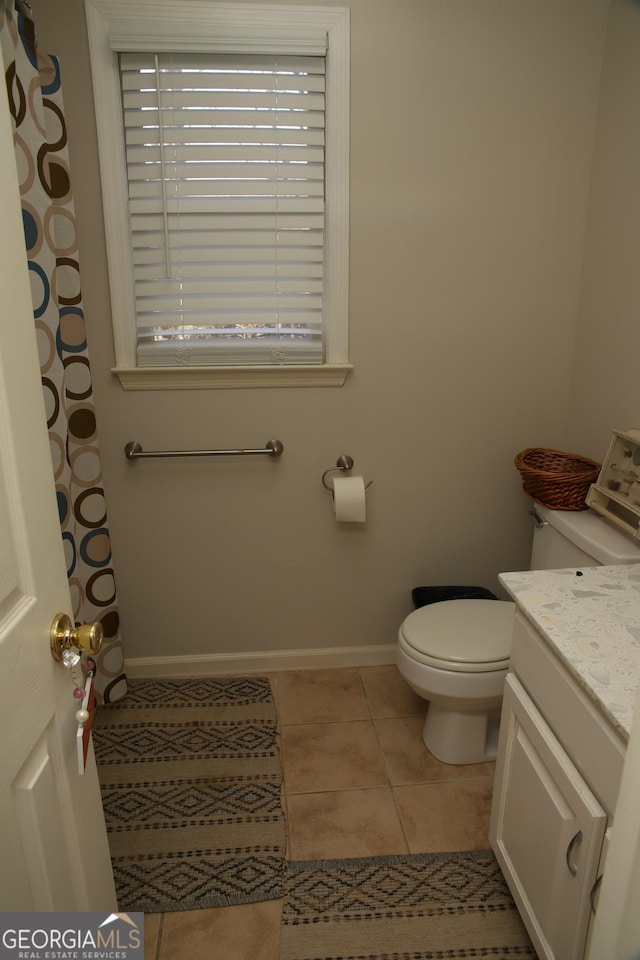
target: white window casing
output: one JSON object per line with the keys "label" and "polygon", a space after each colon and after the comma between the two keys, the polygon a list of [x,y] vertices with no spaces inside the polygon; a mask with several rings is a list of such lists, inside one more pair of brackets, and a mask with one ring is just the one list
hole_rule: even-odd
{"label": "white window casing", "polygon": [[[86,0],[104,205],[117,373],[124,389],[342,385],[351,367],[348,361],[348,193],[349,9],[161,0],[138,6],[116,0]],[[254,133],[229,163],[223,139],[248,115],[242,96],[251,97],[253,117],[264,111],[273,117],[267,138]],[[209,147],[210,116],[206,90],[214,86],[229,129]],[[188,108],[198,135],[177,133]],[[326,142],[322,150],[326,114]]]}

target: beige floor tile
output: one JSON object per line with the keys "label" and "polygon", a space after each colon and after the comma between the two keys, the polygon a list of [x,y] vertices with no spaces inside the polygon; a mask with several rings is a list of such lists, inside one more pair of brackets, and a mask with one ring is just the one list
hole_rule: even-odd
{"label": "beige floor tile", "polygon": [[159,936],[162,919],[162,914],[158,913],[148,913],[144,915],[144,960],[156,960]]}
{"label": "beige floor tile", "polygon": [[373,789],[296,795],[288,797],[291,859],[299,860],[316,859],[335,859],[396,854],[408,852],[390,787]]}
{"label": "beige floor tile", "polygon": [[283,726],[281,734],[282,760],[287,795],[301,793],[364,788],[388,784],[384,762],[372,720],[339,723],[324,723]]}
{"label": "beige floor tile", "polygon": [[268,901],[231,907],[164,914],[160,954],[159,960],[250,960],[277,960],[279,952],[280,926],[282,901]]}
{"label": "beige floor tile", "polygon": [[343,721],[369,719],[369,713],[358,669],[288,671],[280,674],[277,681],[277,700],[280,723],[284,725],[288,724],[311,723],[326,721]]}
{"label": "beige floor tile", "polygon": [[488,778],[393,787],[410,853],[421,853],[489,849],[488,833],[492,788],[492,781]]}
{"label": "beige floor tile", "polygon": [[360,673],[370,711],[373,718],[380,718],[418,715],[425,716],[427,706],[426,702],[411,689],[399,672],[394,664],[374,667],[361,668]]}
{"label": "beige floor tile", "polygon": [[453,765],[444,763],[435,758],[426,747],[422,739],[423,720],[422,716],[381,719],[375,721],[375,726],[386,763],[390,784],[396,785],[493,776],[494,762],[462,765]]}

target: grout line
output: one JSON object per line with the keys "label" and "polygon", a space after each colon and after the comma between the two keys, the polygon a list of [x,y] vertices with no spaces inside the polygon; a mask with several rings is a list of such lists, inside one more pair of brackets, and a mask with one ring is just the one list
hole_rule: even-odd
{"label": "grout line", "polygon": [[164,918],[164,912],[160,916],[155,955],[155,960],[160,960],[162,939]]}
{"label": "grout line", "polygon": [[401,852],[410,853],[409,841],[393,784],[392,784],[386,756],[380,738],[377,726],[376,720],[372,719],[375,733],[383,763],[395,810],[402,834],[406,850]]}
{"label": "grout line", "polygon": [[411,851],[408,837],[396,794],[395,788],[392,785],[391,791],[394,804],[400,825],[406,848],[406,853],[411,853]]}
{"label": "grout line", "polygon": [[281,724],[282,729],[286,728],[289,729],[294,727],[328,725],[358,723],[369,723],[373,721],[371,717],[352,718],[345,719],[329,719],[331,718],[312,720],[306,720],[299,722],[286,722]]}
{"label": "grout line", "polygon": [[366,786],[356,787],[344,787],[324,789],[317,789],[305,791],[290,791],[289,796],[294,797],[301,797],[325,794],[346,793],[353,793],[378,790],[386,790],[390,788],[389,784],[380,783]]}
{"label": "grout line", "polygon": [[361,670],[358,670],[358,676],[362,691],[363,692],[364,700],[370,719],[373,720],[373,712],[367,695],[366,686],[364,682]]}
{"label": "grout line", "polygon": [[377,726],[376,720],[372,718],[372,722],[375,735],[383,765],[388,785],[392,787],[391,779],[386,756],[381,742]]}
{"label": "grout line", "polygon": [[392,787],[408,787],[431,786],[436,786],[442,784],[461,784],[476,780],[481,781],[491,780],[490,775],[475,774],[466,776],[437,778],[414,781],[415,780],[409,780],[391,784]]}

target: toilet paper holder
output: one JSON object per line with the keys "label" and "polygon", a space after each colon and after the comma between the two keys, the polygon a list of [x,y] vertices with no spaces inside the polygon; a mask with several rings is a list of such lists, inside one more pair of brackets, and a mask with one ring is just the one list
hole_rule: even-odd
{"label": "toilet paper holder", "polygon": [[[354,464],[353,458],[347,455],[343,455],[337,458],[335,467],[329,468],[323,472],[321,480],[322,484],[333,496],[334,492],[333,487],[326,481],[326,477],[330,474],[338,471],[344,473],[349,471],[353,468]],[[365,490],[372,485],[373,481],[369,481],[365,483]]]}

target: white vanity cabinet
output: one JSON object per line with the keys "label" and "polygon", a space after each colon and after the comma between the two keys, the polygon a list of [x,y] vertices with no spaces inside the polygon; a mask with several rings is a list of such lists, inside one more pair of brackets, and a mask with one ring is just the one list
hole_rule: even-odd
{"label": "white vanity cabinet", "polygon": [[555,958],[559,960],[577,960],[583,956],[590,911],[590,892],[595,882],[607,820],[606,814],[518,680],[511,674],[507,679],[503,717],[504,753],[495,786],[491,842],[540,958]]}
{"label": "white vanity cabinet", "polygon": [[535,628],[518,612],[515,624],[510,670],[505,687],[489,839],[540,960],[583,960],[602,861],[605,834],[612,820],[624,759],[625,743],[568,672]]}

